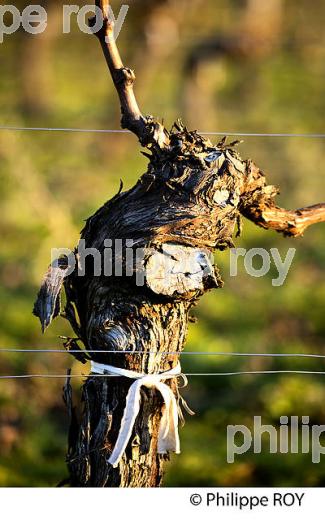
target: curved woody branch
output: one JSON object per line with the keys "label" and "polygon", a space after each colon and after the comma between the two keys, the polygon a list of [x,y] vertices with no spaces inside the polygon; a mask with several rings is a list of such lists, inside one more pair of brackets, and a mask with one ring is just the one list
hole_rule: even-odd
{"label": "curved woody branch", "polygon": [[[135,96],[134,89],[135,75],[134,71],[124,66],[116,42],[114,34],[114,22],[111,15],[109,0],[96,0],[96,6],[101,10],[103,18],[103,26],[98,32],[94,32],[98,38],[115,87],[119,96],[122,116],[121,123],[122,128],[127,129],[136,134],[142,145],[147,146],[151,144],[163,148],[169,145],[169,138],[168,133],[164,127],[150,116],[144,117],[140,110]],[[94,28],[95,18],[89,19],[89,26]]]}
{"label": "curved woody branch", "polygon": [[319,204],[296,210],[288,210],[275,206],[274,204],[269,206],[264,203],[247,208],[244,214],[245,216],[256,224],[265,229],[272,229],[285,235],[285,236],[298,237],[302,236],[306,229],[311,225],[322,222],[325,222],[325,204]]}
{"label": "curved woody branch", "polygon": [[258,169],[254,163],[247,161],[246,179],[239,209],[242,215],[264,229],[270,229],[284,234],[285,236],[298,237],[302,236],[305,230],[311,225],[325,221],[325,204],[321,203],[308,207],[295,210],[287,210],[277,206],[274,200],[279,191],[275,186],[267,185],[265,177],[262,171]]}

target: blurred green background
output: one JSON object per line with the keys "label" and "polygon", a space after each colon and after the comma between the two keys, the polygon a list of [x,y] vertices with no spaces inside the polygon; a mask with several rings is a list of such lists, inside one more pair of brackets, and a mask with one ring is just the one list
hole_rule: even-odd
{"label": "blurred green background", "polygon": [[[320,0],[128,0],[130,8],[118,41],[125,63],[137,71],[136,91],[143,111],[163,118],[168,127],[180,115],[189,127],[208,132],[254,132],[323,133],[325,109],[325,4]],[[0,347],[58,348],[61,344],[58,335],[71,332],[63,319],[57,320],[42,338],[38,321],[31,314],[36,292],[48,264],[52,247],[74,247],[84,220],[118,190],[120,178],[129,188],[147,167],[135,138],[130,134],[55,133],[0,131],[1,218],[0,281]],[[165,486],[324,485],[325,463],[312,464],[310,455],[270,455],[265,435],[262,454],[245,453],[232,464],[226,463],[226,429],[229,424],[252,426],[254,415],[261,415],[263,423],[278,427],[280,415],[309,416],[312,424],[325,424],[324,376],[272,375],[264,376],[192,377],[184,394],[195,412],[181,431],[182,452],[167,468]],[[225,282],[225,289],[207,294],[195,310],[199,322],[190,326],[187,350],[234,352],[324,353],[324,306],[325,288],[323,280],[325,226],[313,226],[301,240],[286,239],[245,222],[243,236],[235,242],[238,247],[278,247],[283,257],[291,246],[298,250],[285,284],[276,288],[270,283],[276,274],[274,264],[268,277],[249,278],[239,260],[240,272],[236,278],[229,277],[229,253],[216,254]],[[62,1],[39,2],[48,10],[48,27],[42,35],[30,36],[22,30],[6,38],[0,46],[0,125],[119,129],[119,106],[96,39],[79,31],[73,16],[72,34],[62,35]],[[62,380],[0,381],[0,486],[54,486],[67,475],[64,463],[68,422],[61,396]],[[267,173],[270,182],[281,186],[280,203],[291,209],[323,201],[325,139],[248,137],[239,149],[243,157],[251,157]],[[184,372],[215,372],[245,370],[325,370],[325,362],[319,360],[183,356]],[[86,371],[66,355],[10,354],[0,354],[1,374],[64,373],[72,365],[74,372]],[[113,1],[115,15],[123,2]],[[220,40],[227,53],[219,53]],[[82,380],[73,382],[77,392]],[[27,3],[15,2],[21,10]]]}

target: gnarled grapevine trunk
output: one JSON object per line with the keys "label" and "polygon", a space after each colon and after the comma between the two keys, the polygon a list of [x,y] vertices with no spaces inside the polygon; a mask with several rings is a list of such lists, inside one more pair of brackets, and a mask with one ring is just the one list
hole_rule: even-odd
{"label": "gnarled grapevine trunk", "polygon": [[[67,460],[71,478],[71,485],[81,486],[155,487],[160,485],[163,473],[163,462],[166,456],[157,454],[158,434],[163,403],[161,397],[157,391],[145,388],[141,389],[141,412],[137,418],[129,444],[117,468],[113,468],[107,461],[116,442],[131,380],[120,377],[96,378],[90,376],[83,388],[83,409],[80,425],[74,419],[71,423],[69,451]],[[183,349],[186,334],[188,305],[181,303],[177,305],[153,303],[142,295],[133,299],[118,291],[104,300],[101,295],[102,312],[94,317],[97,322],[105,323],[108,311],[116,326],[120,319],[123,324],[128,314],[133,313],[131,327],[134,332],[134,340],[127,345],[127,349],[149,351],[151,354],[110,354],[93,356],[114,365],[144,373],[150,373],[155,369],[160,372],[168,370],[177,363],[177,354],[164,356],[158,352],[177,352]],[[176,379],[172,384],[173,392],[178,393]],[[117,310],[113,317],[111,311],[113,305]],[[110,349],[115,348],[110,341]],[[97,328],[99,336],[102,329]],[[101,342],[102,348],[107,343]],[[68,398],[69,408],[71,403]]]}
{"label": "gnarled grapevine trunk", "polygon": [[[105,21],[104,28],[98,35],[121,102],[123,126],[133,131],[148,150],[149,165],[147,171],[133,188],[126,192],[121,191],[90,218],[81,234],[82,241],[74,255],[77,266],[70,273],[68,260],[62,259],[52,265],[44,279],[34,310],[40,319],[44,330],[60,312],[60,290],[64,286],[66,296],[65,316],[71,324],[76,336],[67,340],[65,345],[82,363],[90,359],[102,367],[101,374],[95,364],[82,389],[82,409],[79,417],[72,403],[72,390],[68,379],[63,393],[70,415],[69,445],[67,458],[71,486],[101,486],[140,487],[159,486],[162,480],[164,461],[172,449],[161,449],[161,428],[169,400],[177,404],[179,414],[182,419],[177,373],[164,377],[172,369],[177,370],[180,355],[185,343],[190,309],[206,291],[223,285],[210,255],[215,249],[223,250],[233,245],[233,237],[243,215],[262,227],[274,229],[287,235],[300,236],[309,224],[325,220],[325,205],[320,205],[296,211],[287,211],[277,207],[274,201],[278,189],[267,185],[264,174],[250,161],[243,161],[234,149],[236,142],[227,146],[224,140],[215,145],[195,132],[190,132],[178,121],[169,133],[158,121],[140,114],[133,91],[134,73],[123,66],[112,33],[112,24],[107,15],[108,1],[96,3],[101,7]],[[137,374],[148,375],[140,391],[140,407],[125,446],[115,465],[110,461],[124,423],[125,409],[131,401],[129,393]],[[94,273],[94,258],[81,256],[81,246],[99,255],[100,273]],[[106,366],[131,371],[113,378]],[[165,382],[158,392],[157,380]]]}

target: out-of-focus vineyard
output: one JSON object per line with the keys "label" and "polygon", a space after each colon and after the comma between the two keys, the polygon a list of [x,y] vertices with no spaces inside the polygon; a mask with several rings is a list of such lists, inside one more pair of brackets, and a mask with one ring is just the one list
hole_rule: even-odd
{"label": "out-of-focus vineyard", "polygon": [[[130,7],[118,41],[125,63],[137,71],[136,91],[143,111],[162,117],[169,127],[180,116],[188,126],[205,132],[324,133],[325,106],[325,3],[319,0],[129,0]],[[33,300],[50,259],[51,247],[74,247],[84,220],[117,191],[121,178],[129,188],[146,168],[146,162],[133,135],[0,131],[1,218],[0,279],[0,347],[60,348],[59,335],[70,334],[69,326],[60,317],[42,337],[38,321],[32,315]],[[325,481],[325,462],[313,465],[310,454],[269,454],[268,435],[263,438],[262,454],[246,453],[228,465],[226,459],[226,427],[234,423],[252,427],[254,416],[261,416],[263,423],[279,427],[280,416],[310,416],[310,424],[325,424],[325,376],[283,375],[191,378],[184,394],[197,416],[188,418],[181,432],[182,455],[173,457],[164,483],[170,486],[322,485]],[[229,277],[229,252],[216,255],[226,286],[205,296],[195,311],[199,323],[191,325],[187,347],[188,351],[230,352],[325,353],[324,344],[324,252],[325,226],[313,226],[301,240],[286,239],[245,222],[242,237],[236,240],[237,247],[279,248],[282,259],[290,246],[298,249],[284,286],[272,287],[272,279],[278,276],[273,262],[270,274],[259,279],[248,276],[240,259],[238,277]],[[21,30],[5,38],[0,47],[0,125],[119,129],[119,106],[96,39],[80,31],[73,16],[72,34],[62,34],[62,1],[40,2],[48,11],[48,27],[42,35],[32,36]],[[68,419],[62,401],[62,379],[0,380],[0,486],[53,486],[66,477],[65,456]],[[300,207],[324,200],[325,139],[248,137],[240,147],[241,156],[250,157],[267,173],[270,182],[281,186],[280,202],[287,207]],[[184,372],[214,372],[246,370],[325,370],[325,362],[298,358],[237,358],[229,356],[183,356]],[[63,373],[72,366],[74,373],[87,373],[87,367],[80,366],[66,354],[7,354],[0,354],[0,374]],[[116,16],[122,3],[114,1],[113,8]],[[77,393],[82,379],[73,381]],[[21,9],[28,4],[21,1],[14,4]]]}

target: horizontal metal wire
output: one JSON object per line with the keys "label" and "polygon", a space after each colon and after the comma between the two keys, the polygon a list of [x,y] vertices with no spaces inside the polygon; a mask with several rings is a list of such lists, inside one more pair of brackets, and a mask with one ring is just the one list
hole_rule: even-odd
{"label": "horizontal metal wire", "polygon": [[218,352],[190,351],[174,352],[140,351],[123,351],[101,350],[74,350],[52,349],[32,349],[10,348],[0,348],[0,354],[5,353],[37,353],[41,354],[45,353],[72,354],[76,353],[95,354],[139,355],[138,354],[148,355],[152,354],[159,355],[180,355],[211,356],[227,356],[250,357],[268,357],[266,358],[277,357],[283,358],[287,357],[290,358],[295,357],[300,358],[325,359],[325,354],[286,353],[256,353],[252,352],[248,353],[244,352]]}
{"label": "horizontal metal wire", "polygon": [[128,130],[118,129],[92,129],[70,128],[61,128],[39,127],[27,127],[5,126],[0,126],[0,130],[16,131],[20,131],[51,132],[65,132],[88,133],[132,133]]}
{"label": "horizontal metal wire", "polygon": [[[64,132],[87,133],[110,133],[114,134],[127,133],[132,133],[128,130],[118,129],[106,129],[68,128],[34,127],[3,126],[2,126],[0,126],[0,130],[7,131],[23,131],[46,132]],[[225,136],[252,137],[274,137],[297,138],[314,138],[325,139],[325,133],[312,133],[308,134],[304,133],[260,133],[230,132],[229,131],[223,132],[205,132],[201,131],[200,134],[215,136]]]}
{"label": "horizontal metal wire", "polygon": [[[183,375],[190,377],[197,377],[230,376],[253,375],[295,374],[298,375],[325,375],[325,371],[309,371],[281,370],[270,370],[266,371],[249,371],[227,372],[198,373],[184,373]],[[46,379],[64,379],[68,377],[74,378],[93,377],[100,378],[107,377],[123,377],[118,375],[92,374],[74,374],[70,375],[64,374],[24,374],[22,375],[6,375],[0,376],[0,380],[23,379],[43,378]],[[175,376],[176,379],[179,376]]]}

